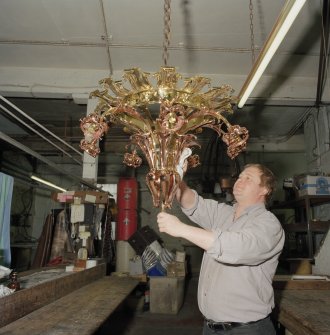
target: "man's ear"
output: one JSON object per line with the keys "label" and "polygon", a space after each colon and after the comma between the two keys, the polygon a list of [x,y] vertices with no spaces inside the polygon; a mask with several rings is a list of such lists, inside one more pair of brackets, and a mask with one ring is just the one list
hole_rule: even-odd
{"label": "man's ear", "polygon": [[262,193],[260,193],[264,196],[268,195],[270,192],[266,187],[263,187]]}

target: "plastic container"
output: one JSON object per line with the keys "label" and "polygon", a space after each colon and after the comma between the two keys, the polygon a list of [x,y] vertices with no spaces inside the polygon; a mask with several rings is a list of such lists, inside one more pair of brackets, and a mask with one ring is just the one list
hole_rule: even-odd
{"label": "plastic container", "polygon": [[117,241],[116,244],[116,253],[117,251],[116,258],[116,272],[130,273],[129,272],[129,265],[130,259],[131,259],[135,256],[135,252],[133,248],[131,247],[127,241]]}
{"label": "plastic container", "polygon": [[159,262],[156,263],[156,264],[149,269],[147,270],[147,274],[149,277],[156,276],[166,276],[167,272]]}

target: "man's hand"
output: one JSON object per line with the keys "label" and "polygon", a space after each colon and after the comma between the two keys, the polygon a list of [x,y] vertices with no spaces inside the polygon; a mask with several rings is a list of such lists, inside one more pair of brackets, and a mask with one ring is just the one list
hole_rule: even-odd
{"label": "man's hand", "polygon": [[174,237],[181,237],[183,236],[183,232],[186,225],[179,220],[176,216],[164,212],[160,212],[157,216],[157,220],[160,233],[161,232],[163,232],[168,234]]}
{"label": "man's hand", "polygon": [[215,236],[212,231],[208,231],[198,227],[191,226],[182,222],[175,216],[164,212],[160,212],[157,216],[158,227],[160,232],[166,233],[174,237],[178,237],[186,239],[189,241],[207,251],[214,242]]}

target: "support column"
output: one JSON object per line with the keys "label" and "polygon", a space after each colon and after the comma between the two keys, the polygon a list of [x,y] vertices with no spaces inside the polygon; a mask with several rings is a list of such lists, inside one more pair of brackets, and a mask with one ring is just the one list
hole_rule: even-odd
{"label": "support column", "polygon": [[[97,180],[98,168],[98,157],[95,158],[89,155],[88,153],[84,152],[83,161],[83,169],[82,178],[87,181],[91,183],[96,184]],[[99,100],[95,99],[88,99],[87,106],[87,111],[86,115],[88,115],[94,112],[96,106]]]}

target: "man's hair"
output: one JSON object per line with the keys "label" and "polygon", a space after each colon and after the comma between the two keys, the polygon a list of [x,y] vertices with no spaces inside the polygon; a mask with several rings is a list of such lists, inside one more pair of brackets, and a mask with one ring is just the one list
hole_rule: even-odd
{"label": "man's hair", "polygon": [[249,167],[253,167],[257,168],[260,172],[260,177],[261,181],[260,186],[263,186],[267,188],[268,192],[265,197],[266,202],[269,202],[274,191],[276,187],[276,179],[273,173],[270,169],[265,166],[261,164],[248,164],[244,166],[244,169]]}

